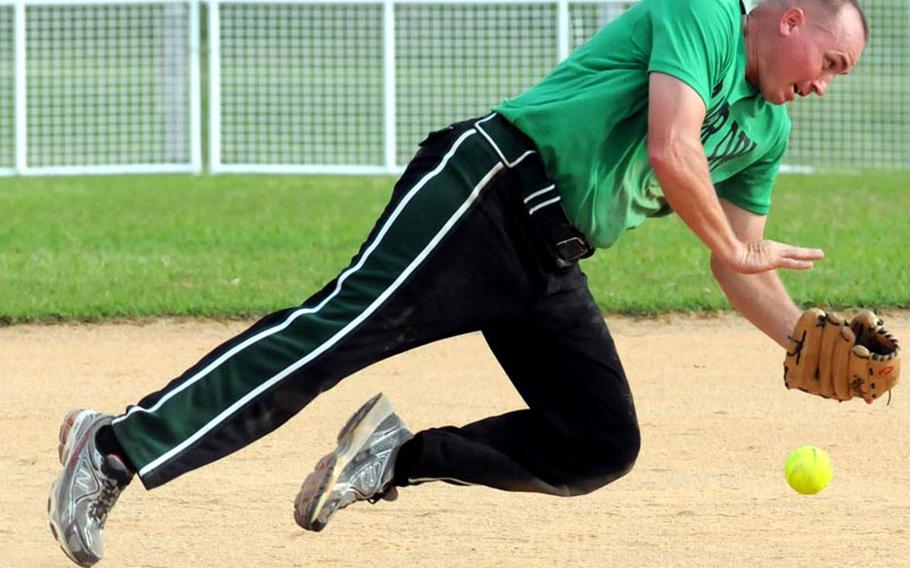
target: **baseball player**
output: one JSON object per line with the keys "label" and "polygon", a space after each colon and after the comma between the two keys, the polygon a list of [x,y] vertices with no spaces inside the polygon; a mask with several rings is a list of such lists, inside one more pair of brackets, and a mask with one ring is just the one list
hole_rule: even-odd
{"label": "baseball player", "polygon": [[[395,498],[398,488],[434,480],[564,496],[587,494],[628,473],[639,452],[640,437],[632,395],[612,339],[577,262],[649,218],[675,212],[711,251],[711,270],[733,306],[790,353],[787,385],[844,400],[856,396],[870,400],[889,390],[897,378],[897,345],[875,318],[858,327],[823,312],[802,316],[780,282],[775,269],[809,269],[824,253],[763,238],[774,183],[791,127],[784,104],[797,96],[824,95],[835,76],[849,72],[859,61],[869,33],[865,18],[854,0],[765,0],[747,15],[739,0],[643,0],[598,33],[534,87],[485,115],[430,133],[395,186],[389,203],[348,268],[302,304],[269,315],[217,348],[163,388],[115,416],[83,410],[68,414],[59,433],[62,470],[52,489],[48,511],[53,535],[70,559],[87,567],[102,558],[102,530],[110,509],[135,474],[148,490],[229,454],[271,432],[343,378],[379,360],[435,340],[479,330],[528,407],[459,427],[448,426],[410,433],[382,394],[371,399],[341,428],[336,449],[323,458],[303,484],[295,503],[295,519],[305,529],[321,531],[337,510],[357,501]],[[860,376],[868,370],[888,376],[871,387]],[[832,388],[815,388],[821,365]],[[845,364],[831,365],[835,353],[847,358]]]}

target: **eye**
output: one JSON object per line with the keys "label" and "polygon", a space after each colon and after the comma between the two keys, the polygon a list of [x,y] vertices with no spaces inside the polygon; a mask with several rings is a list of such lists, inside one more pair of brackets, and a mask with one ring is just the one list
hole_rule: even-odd
{"label": "eye", "polygon": [[823,65],[824,65],[824,71],[832,71],[838,74],[842,74],[843,72],[842,62],[840,60],[829,57],[825,57]]}

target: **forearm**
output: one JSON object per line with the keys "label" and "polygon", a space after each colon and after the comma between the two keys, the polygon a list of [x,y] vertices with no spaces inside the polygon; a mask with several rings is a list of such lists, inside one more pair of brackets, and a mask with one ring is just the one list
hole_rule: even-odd
{"label": "forearm", "polygon": [[737,273],[712,256],[711,267],[715,278],[727,297],[732,307],[759,329],[784,348],[789,348],[790,344],[788,339],[801,313],[786,290],[776,271],[771,271],[749,275]]}
{"label": "forearm", "polygon": [[673,210],[711,251],[712,255],[727,264],[733,264],[741,258],[744,245],[736,236],[718,200],[711,180],[707,162],[703,149],[697,140],[685,140],[664,146],[664,152],[651,151],[651,163],[663,191],[664,197]]}

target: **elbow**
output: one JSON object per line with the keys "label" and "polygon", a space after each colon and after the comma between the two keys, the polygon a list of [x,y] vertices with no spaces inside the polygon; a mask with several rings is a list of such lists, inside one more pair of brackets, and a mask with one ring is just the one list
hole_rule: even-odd
{"label": "elbow", "polygon": [[654,140],[649,140],[647,147],[649,164],[658,179],[671,175],[675,172],[684,171],[686,162],[686,148],[684,144],[670,140],[662,139],[656,139]]}
{"label": "elbow", "polygon": [[649,164],[659,178],[662,173],[672,168],[672,165],[675,160],[673,151],[671,146],[664,142],[660,142],[653,140],[649,140],[647,149]]}

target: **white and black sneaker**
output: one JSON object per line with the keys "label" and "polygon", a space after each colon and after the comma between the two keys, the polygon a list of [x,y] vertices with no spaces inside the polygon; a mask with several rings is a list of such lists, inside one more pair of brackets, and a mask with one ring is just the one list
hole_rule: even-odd
{"label": "white and black sneaker", "polygon": [[101,454],[96,445],[95,436],[99,429],[110,424],[112,416],[85,410],[75,410],[67,414],[60,429],[58,452],[63,471],[53,484],[48,504],[48,512],[51,531],[64,552],[72,561],[81,566],[92,566],[103,557],[103,546],[102,533],[107,516],[122,491],[131,481],[133,474],[118,456]]}
{"label": "white and black sneaker", "polygon": [[375,502],[381,499],[394,500],[398,492],[391,484],[394,472],[394,463],[401,445],[413,437],[393,410],[388,399],[380,393],[363,405],[349,420],[338,435],[338,445],[335,450],[320,460],[315,469],[305,480],[295,502],[295,520],[304,530],[321,531],[335,512],[357,501]]}

